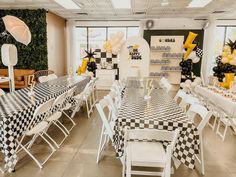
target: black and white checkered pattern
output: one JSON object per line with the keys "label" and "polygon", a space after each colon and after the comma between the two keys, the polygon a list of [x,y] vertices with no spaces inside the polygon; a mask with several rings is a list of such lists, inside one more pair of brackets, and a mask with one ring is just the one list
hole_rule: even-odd
{"label": "black and white checkered pattern", "polygon": [[133,129],[136,128],[143,128],[160,129],[172,131],[178,128],[180,131],[180,135],[177,142],[173,155],[188,167],[192,169],[194,168],[195,158],[195,154],[199,154],[199,143],[200,145],[199,137],[196,126],[192,123],[188,119],[183,111],[163,89],[154,89],[151,95],[151,100],[144,100],[145,90],[140,88],[135,88],[127,87],[125,91],[124,97],[122,101],[122,105],[114,128],[115,132],[114,139],[114,145],[116,149],[118,158],[123,155],[124,141],[124,129],[127,128]]}
{"label": "black and white checkered pattern", "polygon": [[203,50],[198,47],[196,49],[196,53],[197,57],[202,58],[203,54]]}
{"label": "black and white checkered pattern", "polygon": [[118,56],[111,53],[106,52],[105,50],[99,49],[95,49],[95,51],[94,51],[96,55],[94,56],[96,60],[96,63],[100,63],[105,61],[108,62],[112,62],[113,64],[117,64],[118,62],[117,57]]}
{"label": "black and white checkered pattern", "polygon": [[[61,94],[67,91],[72,87],[77,86],[76,92],[80,93],[83,90],[90,79],[87,77],[76,77],[71,78],[67,77],[63,77],[47,82],[36,85],[34,89],[34,96],[29,96],[28,93],[30,90],[29,88],[21,89],[9,94],[4,95],[0,97],[0,117],[1,133],[0,138],[1,144],[0,142],[0,147],[5,157],[5,169],[11,172],[14,168],[14,167],[17,162],[17,156],[15,150],[16,148],[15,139],[20,137],[22,134],[28,127],[33,117],[34,112],[39,105],[43,103],[52,98],[55,98]],[[31,126],[33,127],[35,125],[42,119],[42,117],[38,117]],[[55,109],[51,111],[57,111]]]}

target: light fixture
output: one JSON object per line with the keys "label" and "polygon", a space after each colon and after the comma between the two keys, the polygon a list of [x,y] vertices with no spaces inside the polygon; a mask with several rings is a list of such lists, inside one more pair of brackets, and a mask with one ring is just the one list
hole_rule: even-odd
{"label": "light fixture", "polygon": [[168,6],[169,5],[169,1],[167,0],[162,0],[161,5],[162,6]]}
{"label": "light fixture", "polygon": [[187,7],[190,8],[200,8],[204,7],[209,4],[209,3],[213,1],[214,0],[192,0]]}
{"label": "light fixture", "polygon": [[54,0],[54,1],[66,9],[81,9],[79,5],[78,5],[72,0]]}
{"label": "light fixture", "polygon": [[130,9],[131,7],[131,0],[111,0],[113,7],[117,9]]}

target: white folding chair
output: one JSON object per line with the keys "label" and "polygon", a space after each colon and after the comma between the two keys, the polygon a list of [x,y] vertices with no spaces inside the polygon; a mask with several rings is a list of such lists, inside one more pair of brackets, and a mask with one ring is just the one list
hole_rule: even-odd
{"label": "white folding chair", "polygon": [[187,95],[186,92],[185,92],[181,89],[180,88],[174,98],[174,101],[178,103],[178,101],[180,101]]}
{"label": "white folding chair", "polygon": [[62,110],[63,104],[65,101],[65,97],[66,99],[67,92],[66,92],[62,94],[57,97],[54,102],[52,108],[58,110],[56,111],[51,115],[47,118],[46,117],[46,121],[50,124],[48,124],[48,128],[53,124],[64,134],[64,138],[58,143],[54,140],[57,147],[59,148],[61,145],[65,140],[68,136],[69,132],[67,129],[59,120],[62,116]]}
{"label": "white folding chair", "polygon": [[193,123],[196,116],[197,114],[201,119],[201,120],[197,127],[198,133],[200,137],[200,156],[199,158],[196,154],[197,163],[198,162],[201,168],[201,171],[204,176],[205,172],[204,163],[203,144],[203,135],[202,137],[204,127],[205,127],[209,120],[212,115],[212,112],[207,110],[207,108],[200,104],[195,104],[191,105],[186,114]]}
{"label": "white folding chair", "polygon": [[74,110],[73,111],[72,116],[70,117],[74,117],[74,116],[80,109],[82,102],[86,102],[85,103],[87,111],[87,115],[89,119],[90,117],[90,116],[93,111],[92,92],[93,94],[93,82],[91,79],[89,83],[88,82],[84,89],[81,93],[76,95],[73,97],[78,103]]}
{"label": "white folding chair", "polygon": [[[126,130],[125,135],[125,143],[124,150],[125,148],[124,156],[125,154],[125,159],[123,167],[123,177],[125,177],[125,172],[127,177],[131,177],[131,175],[159,176],[164,177],[170,177],[171,171],[171,161],[172,153],[174,149],[177,139],[179,135],[179,130],[171,131],[151,129],[133,129],[129,130]],[[139,167],[157,167],[162,169],[158,172],[154,171],[145,171],[131,170],[132,166]],[[171,143],[167,147],[166,151],[160,141],[167,141]],[[141,140],[155,140],[155,142],[146,142]],[[134,141],[128,141],[130,140],[136,140]]]}
{"label": "white folding chair", "polygon": [[179,105],[183,110],[185,113],[189,107],[194,104],[199,103],[201,102],[198,100],[199,99],[188,94],[186,94],[181,101]]}
{"label": "white folding chair", "polygon": [[0,91],[0,96],[5,95],[5,93],[1,88]]}
{"label": "white folding chair", "polygon": [[[102,128],[99,145],[98,151],[97,158],[96,162],[98,163],[101,157],[101,156],[106,144],[108,143],[109,139],[112,140],[113,138],[113,133],[114,135],[113,129],[113,125],[114,125],[112,121],[114,114],[112,111],[111,107],[109,106],[109,102],[105,99],[101,99],[96,105],[97,110],[103,123]],[[106,111],[105,113],[105,109],[108,109],[107,113]]]}
{"label": "white folding chair", "polygon": [[118,110],[119,104],[119,100],[118,96],[114,91],[110,91],[109,94],[104,97],[106,99],[107,99],[111,107],[112,108],[115,115],[118,116]]}
{"label": "white folding chair", "polygon": [[167,93],[171,90],[172,86],[168,80],[164,77],[163,76],[160,80],[159,84],[161,88],[165,89]]}
{"label": "white folding chair", "polygon": [[[68,115],[66,112],[66,110],[68,110],[72,109],[72,108],[77,106],[78,105],[74,106],[71,105],[73,104],[69,103],[70,99],[73,99],[75,91],[76,91],[77,87],[76,85],[75,87],[71,88],[67,93],[64,104],[65,104],[62,108],[62,110],[61,110],[64,115],[71,121],[72,125],[72,126],[69,130],[67,127],[67,132],[69,132],[73,129],[76,124],[72,118],[74,117]],[[78,103],[78,102],[76,103],[80,105],[82,103]],[[73,115],[73,112],[72,113]]]}
{"label": "white folding chair", "polygon": [[[217,108],[217,112],[219,117],[218,126],[217,124],[216,134],[220,136],[222,139],[223,142],[225,139],[226,134],[228,129],[229,126],[230,128],[231,124],[230,117],[222,110],[219,108]],[[220,127],[221,129],[221,125],[225,126],[224,127],[224,129],[222,133],[221,132]]]}
{"label": "white folding chair", "polygon": [[[52,144],[48,141],[48,139],[55,143],[54,141],[46,132],[49,123],[44,119],[47,118],[47,117],[52,106],[54,101],[54,99],[50,99],[50,100],[40,105],[35,111],[32,119],[27,128],[23,133],[22,138],[21,136],[20,140],[17,139],[15,140],[18,145],[16,149],[16,153],[18,153],[22,150],[24,150],[36,163],[39,167],[39,168],[43,168],[42,167],[56,150]],[[41,162],[38,160],[36,158],[30,151],[31,148],[33,144],[38,137],[41,137],[50,147],[52,151],[46,158],[43,162]],[[25,137],[29,137],[32,136],[32,138],[26,143],[24,143]],[[39,122],[36,125],[35,124],[34,126],[35,122]]]}

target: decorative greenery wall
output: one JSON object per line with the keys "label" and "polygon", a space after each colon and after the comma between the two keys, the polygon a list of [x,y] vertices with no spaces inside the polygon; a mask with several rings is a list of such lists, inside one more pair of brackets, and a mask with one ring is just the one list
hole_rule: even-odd
{"label": "decorative greenery wall", "polygon": [[[12,15],[17,17],[24,21],[29,28],[31,32],[32,38],[31,43],[27,46],[18,42],[12,37],[10,37],[9,42],[15,44],[17,48],[18,52],[18,63],[15,67],[15,68],[22,69],[28,69],[43,70],[48,68],[47,46],[47,34],[46,15],[46,10],[42,9],[34,10],[22,9],[24,10],[21,9],[17,10],[0,10],[0,18],[4,17],[6,15]],[[4,31],[5,27],[2,19],[0,19],[0,33]],[[0,38],[0,46],[1,48],[2,44],[6,43],[6,41]],[[0,58],[0,68],[4,68],[4,67]]]}

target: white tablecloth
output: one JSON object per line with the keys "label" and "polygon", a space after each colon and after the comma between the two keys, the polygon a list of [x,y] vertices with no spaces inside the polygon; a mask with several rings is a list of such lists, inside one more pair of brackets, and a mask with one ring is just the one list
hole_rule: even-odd
{"label": "white tablecloth", "polygon": [[196,86],[195,88],[195,92],[204,97],[209,99],[209,100],[217,105],[229,115],[233,117],[231,118],[236,118],[236,102],[231,99],[232,98],[227,98],[218,93],[216,93],[213,91],[208,89],[208,88],[200,86]]}

